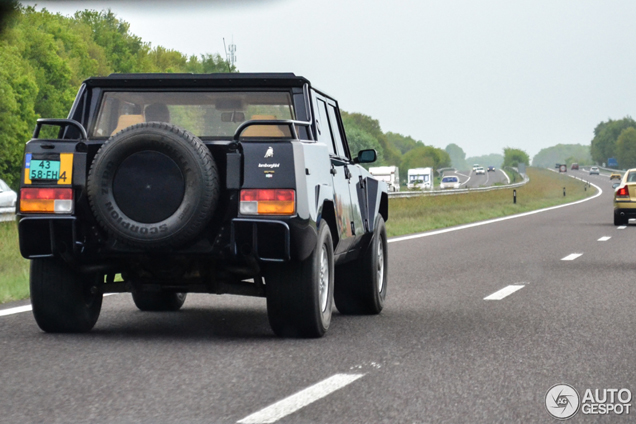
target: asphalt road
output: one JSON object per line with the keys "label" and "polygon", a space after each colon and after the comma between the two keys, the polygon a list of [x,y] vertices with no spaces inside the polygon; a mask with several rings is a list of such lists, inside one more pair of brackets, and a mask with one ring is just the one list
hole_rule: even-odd
{"label": "asphalt road", "polygon": [[446,176],[454,175],[458,177],[461,184],[460,188],[471,188],[486,187],[494,185],[497,183],[505,184],[509,183],[508,179],[503,171],[497,168],[494,172],[487,172],[484,174],[477,175],[474,171],[448,171],[443,174]]}
{"label": "asphalt road", "polygon": [[[175,313],[142,313],[135,308],[129,295],[106,296],[102,314],[92,333],[79,335],[51,335],[39,331],[29,311],[0,317],[0,423],[214,423],[259,422],[302,423],[557,423],[546,407],[546,393],[555,384],[568,383],[583,397],[586,389],[636,389],[636,263],[633,258],[636,225],[618,229],[612,224],[611,187],[608,177],[568,171],[602,187],[602,196],[571,206],[467,228],[424,233],[424,237],[391,241],[389,291],[385,309],[380,316],[344,317],[336,313],[326,337],[315,340],[287,340],[275,338],[268,326],[264,300],[231,296],[189,295],[183,310]],[[578,423],[634,422],[635,411],[629,414],[591,415],[579,411],[569,422]],[[483,299],[511,285],[517,290],[499,300]]]}

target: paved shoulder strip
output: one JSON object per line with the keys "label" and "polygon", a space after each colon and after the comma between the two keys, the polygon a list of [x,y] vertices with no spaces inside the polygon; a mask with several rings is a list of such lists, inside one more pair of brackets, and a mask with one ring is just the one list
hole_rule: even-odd
{"label": "paved shoulder strip", "polygon": [[366,374],[337,374],[318,383],[292,395],[267,407],[238,421],[238,423],[245,424],[251,424],[272,423],[342,388],[360,378]]}
{"label": "paved shoulder strip", "polygon": [[526,286],[521,284],[516,284],[518,285],[510,285],[484,298],[484,300],[500,300],[521,289]]}

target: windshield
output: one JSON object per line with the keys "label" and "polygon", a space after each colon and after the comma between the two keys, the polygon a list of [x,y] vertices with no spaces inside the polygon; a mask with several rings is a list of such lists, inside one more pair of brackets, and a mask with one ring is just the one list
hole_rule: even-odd
{"label": "windshield", "polygon": [[411,182],[428,182],[429,180],[429,175],[427,174],[423,175],[410,175],[409,178]]}
{"label": "windshield", "polygon": [[458,178],[456,177],[444,177],[442,180],[442,182],[450,183],[453,182],[458,182]]}
{"label": "windshield", "polygon": [[[290,93],[286,92],[156,92],[106,92],[103,97],[98,114],[97,122],[92,132],[92,137],[108,137],[131,125],[150,121],[168,122],[179,126],[200,137],[224,137],[233,136],[240,123],[249,120],[285,120],[296,119]],[[289,128],[285,126],[257,126],[266,129],[264,136],[289,136]]]}

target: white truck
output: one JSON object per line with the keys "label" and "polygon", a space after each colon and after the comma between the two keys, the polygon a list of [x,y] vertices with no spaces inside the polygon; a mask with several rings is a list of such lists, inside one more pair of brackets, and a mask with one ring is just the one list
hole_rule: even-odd
{"label": "white truck", "polygon": [[430,167],[426,167],[424,168],[419,168],[409,169],[408,172],[407,188],[411,189],[413,188],[426,189],[433,190],[433,169]]}
{"label": "white truck", "polygon": [[389,192],[399,192],[400,190],[399,168],[396,166],[382,166],[380,167],[373,167],[369,168],[369,171],[372,176],[378,180],[386,182],[388,186]]}

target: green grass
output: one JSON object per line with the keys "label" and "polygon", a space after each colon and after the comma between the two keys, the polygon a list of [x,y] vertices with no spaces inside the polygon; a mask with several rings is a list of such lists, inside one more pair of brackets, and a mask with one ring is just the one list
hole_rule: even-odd
{"label": "green grass", "polygon": [[[517,204],[512,204],[512,189],[505,189],[488,192],[397,199],[390,199],[389,220],[387,224],[387,232],[389,236],[403,235],[462,224],[529,211],[582,199],[595,193],[593,187],[584,192],[584,184],[567,176],[541,169],[528,168],[528,174],[531,179],[528,184],[517,189]],[[29,261],[23,259],[19,252],[17,227],[14,221],[0,223],[0,303],[29,298]],[[563,198],[563,187],[566,187],[567,196]]]}
{"label": "green grass", "polygon": [[[528,168],[527,173],[531,181],[524,186],[517,188],[517,203],[513,205],[513,189],[503,189],[485,192],[475,192],[463,194],[406,198],[394,198],[389,200],[389,219],[386,225],[388,236],[396,236],[421,232],[505,216],[571,202],[588,197],[597,192],[593,187],[584,190],[585,183],[544,169]],[[566,197],[563,196],[563,187],[566,187]]]}
{"label": "green grass", "polygon": [[14,220],[7,222],[0,222],[0,303],[29,298],[29,261],[23,258],[19,251],[17,226]]}

